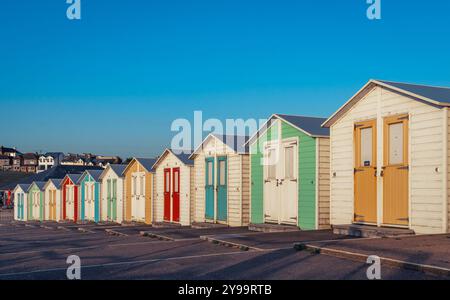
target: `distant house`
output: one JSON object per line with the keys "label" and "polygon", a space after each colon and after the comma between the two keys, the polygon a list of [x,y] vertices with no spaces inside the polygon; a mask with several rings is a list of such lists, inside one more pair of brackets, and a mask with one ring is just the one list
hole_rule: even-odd
{"label": "distant house", "polygon": [[122,163],[122,159],[120,157],[116,156],[97,156],[93,161],[94,164],[98,166],[100,166],[104,168],[109,164],[120,164]]}
{"label": "distant house", "polygon": [[39,156],[38,167],[38,173],[46,170],[54,166],[59,165],[60,165],[64,158],[64,153],[60,152],[49,152],[47,153]]}
{"label": "distant house", "polygon": [[87,165],[85,159],[77,155],[70,154],[67,156],[65,156],[61,162],[61,165],[82,166],[83,166]]}
{"label": "distant house", "polygon": [[21,167],[23,158],[22,155],[17,155],[17,156],[12,158],[12,171],[16,172],[20,172],[21,171]]}
{"label": "distant house", "polygon": [[4,155],[0,155],[0,170],[4,171],[8,171],[12,170],[12,160],[10,156]]}
{"label": "distant house", "polygon": [[23,155],[23,163],[21,167],[21,171],[23,172],[32,173],[36,173],[38,164],[38,157],[36,154],[32,153],[27,153]]}
{"label": "distant house", "polygon": [[15,157],[21,154],[21,153],[14,148],[11,148],[0,146],[0,155],[3,155],[11,157]]}

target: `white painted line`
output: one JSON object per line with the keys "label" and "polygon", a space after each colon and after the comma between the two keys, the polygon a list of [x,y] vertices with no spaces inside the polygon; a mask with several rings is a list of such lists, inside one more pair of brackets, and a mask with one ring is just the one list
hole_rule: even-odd
{"label": "white painted line", "polygon": [[[151,263],[156,262],[173,261],[189,259],[202,258],[233,255],[252,253],[256,253],[256,251],[237,251],[235,252],[231,252],[208,254],[196,255],[166,258],[154,259],[134,261],[122,262],[113,263],[97,264],[93,265],[81,266],[81,269],[92,269],[106,267],[110,267],[126,265],[141,264]],[[67,270],[67,267],[63,268],[59,268],[45,269],[25,272],[21,272],[0,274],[0,277],[16,276],[23,275],[29,275],[33,274],[50,272],[65,271]]]}

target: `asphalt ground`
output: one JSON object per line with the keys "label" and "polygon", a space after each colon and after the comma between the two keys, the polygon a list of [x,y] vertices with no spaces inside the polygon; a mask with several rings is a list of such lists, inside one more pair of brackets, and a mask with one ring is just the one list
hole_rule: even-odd
{"label": "asphalt ground", "polygon": [[243,234],[254,233],[246,227],[220,228],[206,228],[198,229],[185,227],[183,228],[153,228],[149,230],[144,231],[143,233],[151,237],[163,239],[168,240],[174,240],[197,239],[203,236],[213,235],[234,234]]}
{"label": "asphalt ground", "polygon": [[[13,279],[66,279],[67,264],[66,260],[69,255],[78,255],[81,260],[81,279],[177,279],[181,280],[204,279],[241,280],[286,279],[367,279],[366,273],[368,266],[364,263],[347,259],[315,254],[305,251],[298,252],[282,243],[276,243],[276,235],[268,234],[267,239],[271,249],[242,251],[234,247],[227,247],[202,240],[199,236],[216,235],[223,237],[225,233],[244,235],[259,235],[244,228],[192,229],[184,228],[173,231],[175,229],[151,228],[152,232],[167,234],[176,238],[175,242],[140,236],[136,230],[126,236],[117,236],[106,234],[105,226],[91,226],[91,232],[83,232],[76,230],[59,230],[6,224],[0,227],[0,280]],[[382,279],[442,279],[437,276],[409,270],[382,265]],[[318,237],[328,238],[328,233],[316,233]],[[285,243],[292,241],[286,237],[282,237]],[[73,226],[69,223],[59,226]],[[125,227],[119,225],[120,230]]]}
{"label": "asphalt ground", "polygon": [[345,241],[333,241],[311,242],[310,245],[315,246],[355,253],[367,255],[376,255],[382,257],[404,261],[417,264],[421,264],[435,266],[443,268],[450,269],[450,234],[443,234],[441,235],[426,235],[408,236],[392,238],[380,238]]}
{"label": "asphalt ground", "polygon": [[350,239],[354,239],[354,237],[342,235],[336,235],[332,233],[332,230],[317,230],[315,231],[304,231],[282,232],[263,233],[261,232],[249,232],[241,234],[224,234],[222,235],[218,234],[207,237],[208,240],[224,244],[234,245],[256,249],[269,249],[292,248],[295,243],[302,242],[327,241]]}

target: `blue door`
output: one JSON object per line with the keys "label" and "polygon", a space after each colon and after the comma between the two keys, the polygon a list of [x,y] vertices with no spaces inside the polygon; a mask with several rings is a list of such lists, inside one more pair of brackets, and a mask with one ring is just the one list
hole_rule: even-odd
{"label": "blue door", "polygon": [[217,205],[217,219],[220,221],[227,221],[227,157],[218,157],[217,176],[218,180]]}
{"label": "blue door", "polygon": [[207,158],[205,162],[205,168],[206,166],[205,175],[205,215],[206,219],[213,220],[214,220],[214,210],[215,212],[214,203],[214,158]]}

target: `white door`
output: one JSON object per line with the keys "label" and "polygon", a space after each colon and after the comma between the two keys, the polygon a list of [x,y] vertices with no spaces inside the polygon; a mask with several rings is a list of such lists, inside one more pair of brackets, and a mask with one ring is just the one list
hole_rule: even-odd
{"label": "white door", "polygon": [[94,184],[89,182],[90,183],[85,183],[85,219],[92,221],[94,221]]}
{"label": "white door", "polygon": [[40,197],[39,192],[33,192],[33,219],[35,220],[39,220]]}
{"label": "white door", "polygon": [[140,187],[139,202],[138,217],[140,221],[145,221],[145,179],[145,175],[142,175],[141,173],[139,183],[140,181],[139,189]]}
{"label": "white door", "polygon": [[297,224],[298,210],[298,146],[296,140],[284,140],[282,144],[281,158],[279,166],[281,171],[279,183],[281,211],[280,222],[287,224]]}
{"label": "white door", "polygon": [[134,192],[132,196],[132,218],[136,221],[145,221],[145,174],[137,173],[132,178],[132,188]]}
{"label": "white door", "polygon": [[264,161],[264,177],[264,188],[264,220],[269,223],[279,223],[279,198],[277,194],[278,190],[277,170],[278,162],[279,157],[277,149],[277,144],[268,144],[265,146]]}

